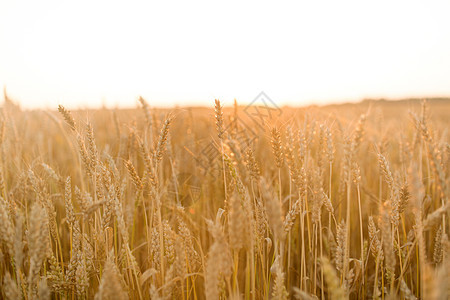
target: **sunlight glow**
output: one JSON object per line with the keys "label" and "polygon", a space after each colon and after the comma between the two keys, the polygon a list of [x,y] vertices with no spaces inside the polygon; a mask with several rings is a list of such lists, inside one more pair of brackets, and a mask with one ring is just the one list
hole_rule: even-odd
{"label": "sunlight glow", "polygon": [[69,1],[53,0],[31,1],[1,0],[0,7],[0,86],[6,86],[8,93],[26,107],[55,107],[59,102],[71,107],[99,106],[103,103],[109,106],[134,106],[140,94],[153,106],[190,105],[210,105],[215,97],[229,103],[235,98],[244,103],[252,100],[260,91],[264,91],[279,104],[301,105],[305,104],[359,100],[366,97],[450,96],[450,1],[223,1]]}

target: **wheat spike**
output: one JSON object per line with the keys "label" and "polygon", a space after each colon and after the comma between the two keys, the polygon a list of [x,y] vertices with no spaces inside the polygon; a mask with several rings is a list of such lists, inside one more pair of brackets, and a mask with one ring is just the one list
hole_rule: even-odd
{"label": "wheat spike", "polygon": [[126,293],[122,287],[121,276],[119,272],[117,267],[114,262],[114,257],[112,253],[110,253],[104,267],[104,272],[102,277],[100,283],[98,291],[95,295],[95,300],[111,300],[115,299],[122,300],[129,299]]}
{"label": "wheat spike", "polygon": [[1,222],[0,227],[0,241],[2,241],[6,246],[6,248],[9,253],[12,258],[14,254],[13,250],[15,248],[13,247],[14,243],[14,228],[7,211],[7,207],[4,199],[0,197],[0,218]]}
{"label": "wheat spike", "polygon": [[63,115],[63,116],[66,122],[73,131],[76,131],[76,124],[74,119],[70,111],[64,108],[64,106],[60,105],[58,107],[59,112]]}
{"label": "wheat spike", "polygon": [[272,150],[273,152],[276,160],[276,164],[278,168],[282,167],[284,161],[282,147],[281,134],[279,130],[275,127],[271,129],[271,134],[272,140],[271,138]]}
{"label": "wheat spike", "polygon": [[218,134],[219,139],[223,139],[224,129],[223,114],[222,107],[220,101],[221,100],[215,99],[215,112],[216,126]]}
{"label": "wheat spike", "polygon": [[347,299],[345,292],[342,287],[339,283],[339,279],[334,269],[327,258],[322,256],[321,260],[323,272],[324,274],[328,289],[327,288],[330,298],[331,299],[336,300]]}

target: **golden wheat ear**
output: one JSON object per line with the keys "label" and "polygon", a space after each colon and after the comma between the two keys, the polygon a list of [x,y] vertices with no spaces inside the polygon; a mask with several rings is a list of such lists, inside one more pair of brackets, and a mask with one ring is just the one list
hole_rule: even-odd
{"label": "golden wheat ear", "polygon": [[65,108],[64,106],[60,105],[59,104],[58,109],[59,111],[62,115],[64,119],[69,126],[72,130],[72,131],[76,131],[76,124],[74,119],[70,111]]}

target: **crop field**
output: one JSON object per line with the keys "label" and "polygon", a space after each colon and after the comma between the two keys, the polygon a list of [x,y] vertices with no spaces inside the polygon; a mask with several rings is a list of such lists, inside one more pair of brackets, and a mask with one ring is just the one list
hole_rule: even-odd
{"label": "crop field", "polygon": [[0,118],[0,299],[382,299],[449,299],[450,259],[449,224],[450,146],[450,101],[364,101],[360,103],[298,108],[239,104],[211,101],[211,107],[158,109],[140,97],[135,109],[69,110],[62,105],[51,110],[23,110],[6,97]]}

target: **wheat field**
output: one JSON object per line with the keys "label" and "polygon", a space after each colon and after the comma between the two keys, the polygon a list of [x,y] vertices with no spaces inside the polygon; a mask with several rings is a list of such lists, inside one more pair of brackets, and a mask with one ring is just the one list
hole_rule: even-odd
{"label": "wheat field", "polygon": [[52,111],[23,111],[9,99],[5,100],[0,119],[0,286],[2,299],[318,299],[449,299],[450,246],[448,236],[450,155],[449,132],[450,103],[445,101],[364,102],[356,104],[298,108],[282,107],[262,116],[248,112],[255,107],[235,105],[225,106],[217,99],[209,108],[191,108],[155,109],[141,97],[137,109],[107,109],[70,111],[62,106]]}

